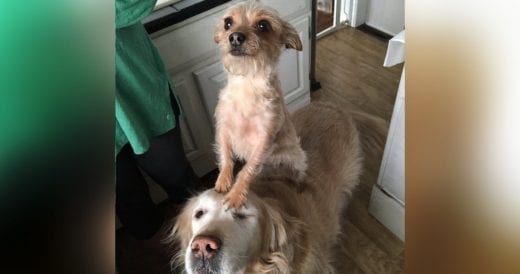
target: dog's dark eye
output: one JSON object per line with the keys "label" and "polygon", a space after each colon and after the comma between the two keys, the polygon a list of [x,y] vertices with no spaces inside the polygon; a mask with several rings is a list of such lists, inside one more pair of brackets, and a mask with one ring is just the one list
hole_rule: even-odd
{"label": "dog's dark eye", "polygon": [[224,21],[224,26],[225,30],[229,30],[231,27],[233,23],[233,22],[231,18],[225,18]]}
{"label": "dog's dark eye", "polygon": [[233,214],[233,218],[237,220],[243,220],[247,218],[247,215],[243,213],[239,212],[234,212]]}
{"label": "dog's dark eye", "polygon": [[196,220],[197,219],[200,219],[204,214],[205,213],[204,210],[197,210],[194,216]]}
{"label": "dog's dark eye", "polygon": [[257,29],[263,32],[268,32],[270,29],[270,25],[268,21],[264,20],[260,20],[257,24]]}

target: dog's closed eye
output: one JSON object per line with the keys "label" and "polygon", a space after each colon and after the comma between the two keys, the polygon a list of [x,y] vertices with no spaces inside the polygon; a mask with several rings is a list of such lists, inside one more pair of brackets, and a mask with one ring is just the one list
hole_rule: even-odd
{"label": "dog's closed eye", "polygon": [[243,220],[247,218],[249,216],[241,212],[233,212],[233,214],[232,215],[235,220]]}

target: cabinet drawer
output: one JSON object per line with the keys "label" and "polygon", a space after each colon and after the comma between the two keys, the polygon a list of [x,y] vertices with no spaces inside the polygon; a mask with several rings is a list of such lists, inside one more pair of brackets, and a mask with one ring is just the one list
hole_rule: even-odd
{"label": "cabinet drawer", "polygon": [[[172,69],[187,63],[213,51],[217,54],[217,46],[213,39],[215,27],[217,23],[221,19],[228,7],[232,6],[238,2],[233,1],[209,11],[205,17],[187,24],[180,27],[173,26],[171,31],[154,38],[153,41],[159,51],[167,69]],[[276,9],[282,17],[287,18],[295,17],[302,13],[309,9],[309,5],[308,1],[277,1],[272,0],[268,1],[263,1],[263,3]]]}
{"label": "cabinet drawer", "polygon": [[214,50],[217,55],[217,44],[214,42],[213,37],[215,26],[223,14],[224,10],[221,7],[217,8],[204,18],[193,22],[154,38],[153,41],[159,52],[164,62],[167,69],[171,70],[192,61],[200,59],[200,56]]}
{"label": "cabinet drawer", "polygon": [[203,101],[207,116],[209,121],[214,121],[214,113],[217,103],[218,99],[218,95],[221,89],[226,85],[227,81],[227,75],[223,67],[222,63],[218,62],[193,72],[193,74],[196,82],[198,86],[199,93]]}

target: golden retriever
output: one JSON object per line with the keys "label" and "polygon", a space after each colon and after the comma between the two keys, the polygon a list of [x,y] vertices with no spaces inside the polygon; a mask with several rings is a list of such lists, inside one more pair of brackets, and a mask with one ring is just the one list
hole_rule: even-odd
{"label": "golden retriever", "polygon": [[[228,210],[224,203],[225,196],[211,189],[201,193],[189,200],[179,215],[168,240],[179,242],[181,250],[173,260],[174,264],[184,265],[186,273],[208,274],[213,273],[231,274],[244,273],[293,273],[297,274],[318,273],[334,273],[331,263],[334,257],[334,248],[340,228],[340,219],[341,213],[358,181],[362,167],[362,153],[357,129],[349,115],[333,105],[324,103],[314,103],[294,113],[293,119],[295,127],[301,137],[302,148],[307,152],[309,164],[304,189],[299,188],[289,179],[272,179],[272,173],[285,171],[277,170],[263,171],[252,184],[248,199],[244,207]],[[277,173],[273,178],[285,178]]]}

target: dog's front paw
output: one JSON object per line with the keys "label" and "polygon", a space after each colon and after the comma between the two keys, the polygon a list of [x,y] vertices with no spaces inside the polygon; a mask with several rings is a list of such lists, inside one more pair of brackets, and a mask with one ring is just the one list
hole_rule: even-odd
{"label": "dog's front paw", "polygon": [[220,172],[220,173],[215,184],[214,190],[219,193],[224,193],[228,192],[231,188],[232,182],[232,177],[230,173],[226,172]]}
{"label": "dog's front paw", "polygon": [[245,205],[245,204],[247,200],[247,194],[246,192],[242,192],[231,190],[226,196],[224,202],[227,205],[228,209],[231,208],[238,209]]}

